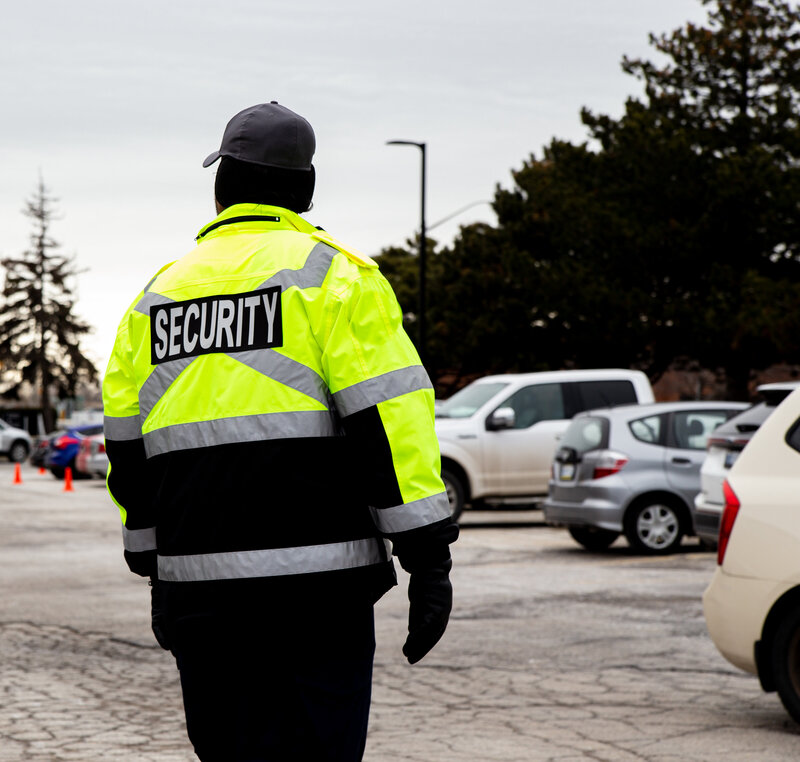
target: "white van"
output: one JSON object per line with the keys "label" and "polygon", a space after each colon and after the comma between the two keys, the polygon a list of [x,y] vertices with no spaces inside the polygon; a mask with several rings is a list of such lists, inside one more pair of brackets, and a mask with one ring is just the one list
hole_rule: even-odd
{"label": "white van", "polygon": [[442,474],[454,518],[458,518],[467,502],[534,502],[547,494],[551,463],[560,437],[566,429],[572,416],[584,410],[625,404],[654,402],[653,390],[645,374],[639,371],[611,369],[598,369],[494,375],[476,380],[436,407],[436,430],[442,455]]}

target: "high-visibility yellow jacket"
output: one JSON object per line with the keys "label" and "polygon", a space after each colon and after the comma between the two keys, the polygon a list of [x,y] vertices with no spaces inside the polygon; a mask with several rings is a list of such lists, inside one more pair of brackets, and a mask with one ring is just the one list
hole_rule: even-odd
{"label": "high-visibility yellow jacket", "polygon": [[110,463],[107,488],[121,512],[126,560],[133,571],[175,584],[250,579],[354,580],[375,599],[393,583],[392,544],[399,559],[441,555],[456,535],[441,477],[430,381],[402,325],[402,314],[390,287],[372,260],[349,249],[286,208],[238,203],[201,230],[195,250],[161,270],[140,293],[122,319],[103,385],[106,446]]}

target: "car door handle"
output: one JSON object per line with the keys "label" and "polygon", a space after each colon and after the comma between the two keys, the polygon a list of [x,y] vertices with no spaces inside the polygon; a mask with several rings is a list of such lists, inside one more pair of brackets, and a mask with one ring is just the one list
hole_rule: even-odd
{"label": "car door handle", "polygon": [[672,460],[673,463],[681,465],[687,465],[691,464],[691,460],[689,458],[677,457],[673,457]]}

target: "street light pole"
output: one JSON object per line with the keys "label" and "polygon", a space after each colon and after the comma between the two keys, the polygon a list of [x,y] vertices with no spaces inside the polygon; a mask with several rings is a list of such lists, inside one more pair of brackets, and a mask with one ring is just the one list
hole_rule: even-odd
{"label": "street light pole", "polygon": [[426,220],[425,216],[426,202],[426,143],[400,140],[387,141],[387,145],[412,145],[420,149],[421,153],[421,218],[419,248],[419,277],[418,300],[418,350],[424,366],[427,358],[426,345],[426,238]]}

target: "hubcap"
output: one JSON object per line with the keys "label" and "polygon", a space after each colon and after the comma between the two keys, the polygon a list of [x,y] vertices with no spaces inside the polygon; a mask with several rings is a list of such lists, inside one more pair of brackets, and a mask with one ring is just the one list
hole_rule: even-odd
{"label": "hubcap", "polygon": [[638,515],[636,526],[637,536],[646,547],[657,550],[666,548],[673,544],[678,536],[679,528],[679,522],[677,516],[670,507],[662,505],[654,505],[646,508]]}

